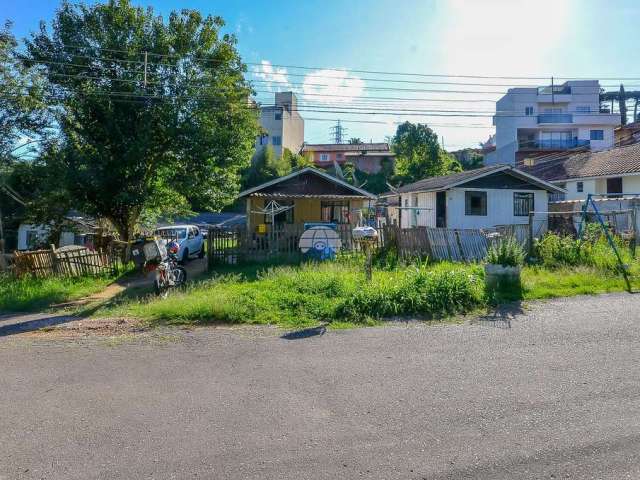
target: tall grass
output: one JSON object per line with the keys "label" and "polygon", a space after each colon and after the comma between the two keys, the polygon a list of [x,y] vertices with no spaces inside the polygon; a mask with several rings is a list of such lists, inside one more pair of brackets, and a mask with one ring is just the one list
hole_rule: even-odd
{"label": "tall grass", "polygon": [[433,267],[417,266],[393,270],[376,270],[370,283],[366,282],[362,268],[355,259],[344,262],[329,262],[318,264],[306,264],[296,267],[278,267],[265,270],[253,282],[236,275],[227,275],[194,284],[182,292],[177,292],[164,301],[148,298],[120,306],[117,313],[138,317],[154,322],[160,321],[172,324],[209,323],[215,322],[234,323],[278,324],[289,326],[304,326],[323,321],[349,321],[357,323],[392,316],[416,316],[439,317],[465,312],[483,305],[483,293],[481,269],[476,266],[441,264]]}
{"label": "tall grass", "polygon": [[54,304],[75,300],[103,290],[114,278],[109,276],[64,278],[58,277],[42,278],[26,277],[18,279],[5,274],[0,276],[0,312],[27,312],[45,309]]}

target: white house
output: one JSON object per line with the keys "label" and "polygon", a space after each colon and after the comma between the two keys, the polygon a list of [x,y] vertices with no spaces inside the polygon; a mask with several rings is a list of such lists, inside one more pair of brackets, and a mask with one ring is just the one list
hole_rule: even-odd
{"label": "white house", "polygon": [[607,149],[614,145],[614,130],[621,122],[621,116],[600,108],[600,85],[598,80],[565,81],[562,85],[527,88],[511,88],[496,104],[496,113],[493,119],[496,130],[495,140],[496,150],[485,155],[485,165],[505,163],[520,166],[524,158],[546,153],[578,149],[596,151]]}
{"label": "white house", "polygon": [[399,203],[399,227],[406,228],[421,226],[466,229],[490,228],[501,225],[525,224],[529,222],[529,212],[536,212],[534,219],[538,229],[547,224],[548,193],[557,194],[565,192],[561,188],[508,165],[495,165],[439,177],[426,178],[380,196]]}
{"label": "white house", "polygon": [[609,198],[633,194],[640,195],[640,142],[629,145],[598,152],[586,152],[543,159],[533,159],[528,167],[523,167],[524,171],[556,185],[566,190],[565,194],[555,197],[554,200],[585,200],[589,193],[598,195],[607,194]]}

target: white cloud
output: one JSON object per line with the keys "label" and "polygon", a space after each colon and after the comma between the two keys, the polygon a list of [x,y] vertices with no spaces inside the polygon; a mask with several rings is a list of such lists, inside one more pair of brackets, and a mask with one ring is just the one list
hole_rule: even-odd
{"label": "white cloud", "polygon": [[361,78],[349,74],[347,70],[337,69],[322,69],[309,74],[304,78],[303,87],[303,91],[306,96],[308,101],[316,103],[352,103],[355,98],[362,97],[365,83]]}
{"label": "white cloud", "polygon": [[260,89],[264,88],[270,91],[276,91],[291,90],[291,85],[287,73],[287,68],[275,67],[268,60],[262,60],[260,65],[253,68],[253,73],[256,78],[262,80],[267,83],[260,82]]}

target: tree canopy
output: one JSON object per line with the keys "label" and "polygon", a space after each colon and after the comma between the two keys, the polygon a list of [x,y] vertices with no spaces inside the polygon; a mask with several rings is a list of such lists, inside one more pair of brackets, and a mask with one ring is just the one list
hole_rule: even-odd
{"label": "tree canopy", "polygon": [[461,165],[450,155],[441,148],[439,144],[437,134],[424,124],[414,124],[410,122],[405,122],[398,126],[396,133],[392,140],[392,147],[396,155],[396,182],[409,183],[425,178],[444,175],[462,170]]}
{"label": "tree canopy", "polygon": [[27,43],[26,64],[38,69],[52,88],[47,101],[56,109],[61,140],[58,158],[60,179],[79,210],[110,220],[124,240],[130,240],[140,219],[201,209],[218,209],[232,202],[240,186],[240,173],[249,163],[258,129],[256,110],[249,108],[248,99],[252,92],[243,75],[246,69],[237,52],[235,36],[221,33],[224,23],[220,17],[204,16],[194,10],[172,11],[166,19],[152,10],[133,6],[129,0],[110,0],[104,4],[88,5],[63,2],[49,28],[43,24]]}

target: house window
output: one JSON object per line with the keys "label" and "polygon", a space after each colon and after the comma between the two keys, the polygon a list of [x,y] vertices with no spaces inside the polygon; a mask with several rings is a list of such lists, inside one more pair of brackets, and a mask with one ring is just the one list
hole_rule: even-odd
{"label": "house window", "polygon": [[275,146],[279,146],[283,143],[282,142],[281,136],[273,136],[272,139],[272,144]]}
{"label": "house window", "polygon": [[586,105],[580,105],[576,107],[576,112],[586,113],[590,112],[590,106]]}
{"label": "house window", "polygon": [[336,159],[340,160],[341,159],[343,158],[343,154],[341,153],[337,153],[336,155]]}
{"label": "house window", "polygon": [[590,140],[603,140],[604,138],[604,131],[602,130],[590,130]]}
{"label": "house window", "polygon": [[513,196],[514,200],[514,216],[528,216],[530,212],[534,211],[534,193],[518,192],[514,192]]}
{"label": "house window", "polygon": [[[294,208],[289,208],[287,210],[277,214],[273,217],[276,225],[281,224],[292,224],[294,220]],[[293,201],[278,201],[279,205],[284,206],[289,206],[293,207],[294,205]],[[264,224],[271,224],[271,215],[264,215]]]}
{"label": "house window", "polygon": [[280,110],[276,110],[275,113],[275,120],[282,120],[282,111]]}
{"label": "house window", "polygon": [[465,191],[465,215],[470,216],[487,216],[487,192],[481,191]]}
{"label": "house window", "polygon": [[525,109],[525,114],[526,116],[530,116],[533,115],[533,110],[534,112],[533,106],[526,106]]}
{"label": "house window", "polygon": [[324,222],[329,222],[341,224],[349,223],[349,203],[345,201],[323,201],[321,204],[321,220]]}
{"label": "house window", "polygon": [[325,154],[327,153],[324,154],[320,154],[320,161],[329,161],[329,154]]}
{"label": "house window", "polygon": [[582,181],[578,181],[576,185],[576,191],[580,193],[583,192],[584,188],[584,185]]}
{"label": "house window", "polygon": [[268,145],[268,139],[269,139],[268,135],[264,134],[258,137],[258,144],[261,146]]}
{"label": "house window", "polygon": [[623,190],[623,182],[621,177],[614,178],[608,178],[606,181],[607,190],[608,198],[618,198],[622,196]]}
{"label": "house window", "polygon": [[26,242],[27,248],[28,250],[32,250],[39,246],[41,242],[39,232],[36,230],[27,230],[26,235]]}

